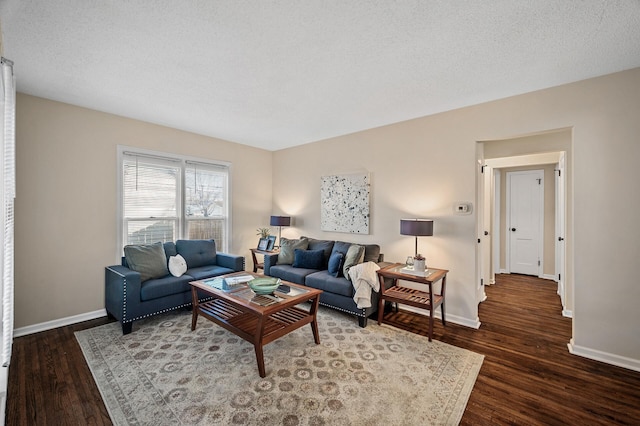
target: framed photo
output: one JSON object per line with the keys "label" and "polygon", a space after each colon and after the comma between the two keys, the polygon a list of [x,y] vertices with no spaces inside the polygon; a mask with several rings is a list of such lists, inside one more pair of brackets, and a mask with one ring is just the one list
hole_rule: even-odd
{"label": "framed photo", "polygon": [[267,251],[271,251],[273,250],[275,246],[276,236],[269,236],[267,237],[269,241],[268,243],[267,250]]}
{"label": "framed photo", "polygon": [[269,243],[269,239],[267,238],[260,238],[259,241],[257,249],[260,250],[265,250],[266,252]]}

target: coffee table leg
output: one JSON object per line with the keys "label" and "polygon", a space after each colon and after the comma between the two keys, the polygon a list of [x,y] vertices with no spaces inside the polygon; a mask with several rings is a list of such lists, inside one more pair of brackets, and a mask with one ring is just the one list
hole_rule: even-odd
{"label": "coffee table leg", "polygon": [[259,374],[262,379],[266,376],[264,360],[263,352],[263,348],[259,344],[255,344],[254,347],[258,366]]}
{"label": "coffee table leg", "polygon": [[317,313],[319,305],[319,296],[317,296],[312,303],[310,313],[313,317],[311,324],[314,340],[316,344],[320,344],[320,340],[318,326],[317,317]]}
{"label": "coffee table leg", "polygon": [[263,345],[264,327],[266,323],[266,316],[261,316],[257,324],[256,333],[254,337],[254,348],[260,377],[264,378],[266,376],[264,360],[263,351]]}
{"label": "coffee table leg", "polygon": [[195,287],[192,287],[192,318],[191,331],[195,330],[197,322],[198,314],[198,298],[197,291]]}

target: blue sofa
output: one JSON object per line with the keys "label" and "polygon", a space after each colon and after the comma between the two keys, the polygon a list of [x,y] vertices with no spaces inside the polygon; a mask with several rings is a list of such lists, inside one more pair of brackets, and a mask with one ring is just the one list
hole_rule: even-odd
{"label": "blue sofa", "polygon": [[[245,260],[243,256],[234,255],[216,252],[215,240],[179,240],[175,242],[157,243],[153,245],[129,246],[125,249],[125,254],[120,265],[109,266],[105,268],[105,307],[108,315],[118,320],[122,325],[123,334],[131,333],[133,322],[140,319],[183,307],[190,307],[192,300],[190,281],[198,280],[244,270]],[[186,271],[183,275],[175,276],[169,273],[168,263],[170,258],[179,255],[186,261]],[[138,266],[130,266],[127,259],[127,253],[135,253],[129,256],[129,261],[137,265],[150,263],[149,259],[155,261],[155,265],[160,267],[158,273],[149,275],[148,269]],[[163,255],[165,259],[158,261],[158,257]],[[206,295],[202,294],[200,299],[206,299]],[[164,271],[161,267],[164,260]]]}
{"label": "blue sofa", "polygon": [[[371,307],[365,308],[358,308],[354,298],[355,290],[350,280],[339,273],[337,277],[329,273],[329,260],[332,254],[338,252],[346,254],[352,244],[347,242],[327,240],[320,240],[302,236],[300,240],[307,239],[304,250],[314,251],[321,250],[325,251],[321,268],[308,268],[295,266],[295,262],[291,264],[278,263],[279,254],[269,254],[264,256],[264,274],[270,276],[322,290],[323,292],[320,297],[320,304],[329,307],[355,315],[358,319],[360,327],[366,327],[368,317],[378,311],[379,292],[371,292]],[[376,262],[381,267],[389,264],[384,261],[384,255],[380,253],[380,246],[375,244],[364,245],[364,253],[363,262]],[[385,288],[392,284],[389,280]]]}

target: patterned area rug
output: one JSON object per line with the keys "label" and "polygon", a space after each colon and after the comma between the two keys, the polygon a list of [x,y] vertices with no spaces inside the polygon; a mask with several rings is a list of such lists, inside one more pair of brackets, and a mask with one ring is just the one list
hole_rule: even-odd
{"label": "patterned area rug", "polygon": [[173,425],[370,425],[385,424],[408,425],[447,425],[459,423],[483,360],[481,355],[440,342],[371,321],[366,328],[360,328],[354,318],[330,309],[321,309],[318,315],[321,344],[315,346],[310,326],[306,326],[265,346],[266,379],[259,377],[253,346],[200,316],[195,332],[190,331],[191,314],[183,310],[135,322],[133,333],[123,336],[118,322],[75,333],[114,424]]}

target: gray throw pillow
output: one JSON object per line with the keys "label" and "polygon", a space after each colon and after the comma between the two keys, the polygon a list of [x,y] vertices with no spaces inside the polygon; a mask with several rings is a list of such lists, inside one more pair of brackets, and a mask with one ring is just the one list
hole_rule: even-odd
{"label": "gray throw pillow", "polygon": [[377,263],[379,261],[380,253],[381,250],[379,245],[375,244],[371,244],[369,245],[365,245],[365,250],[363,263],[369,262],[369,261]]}
{"label": "gray throw pillow", "polygon": [[307,238],[301,238],[296,240],[284,238],[280,238],[280,251],[278,255],[277,264],[281,265],[284,264],[292,264],[294,260],[295,249],[307,250],[308,246],[308,242]]}
{"label": "gray throw pillow", "polygon": [[351,267],[358,264],[363,262],[364,256],[365,247],[357,244],[352,244],[349,248],[345,257],[343,268],[343,275],[348,279],[350,279],[348,272]]}
{"label": "gray throw pillow", "polygon": [[169,274],[163,243],[159,242],[158,243],[142,245],[128,245],[124,247],[125,258],[130,269],[141,274],[141,282],[151,279],[163,277]]}

